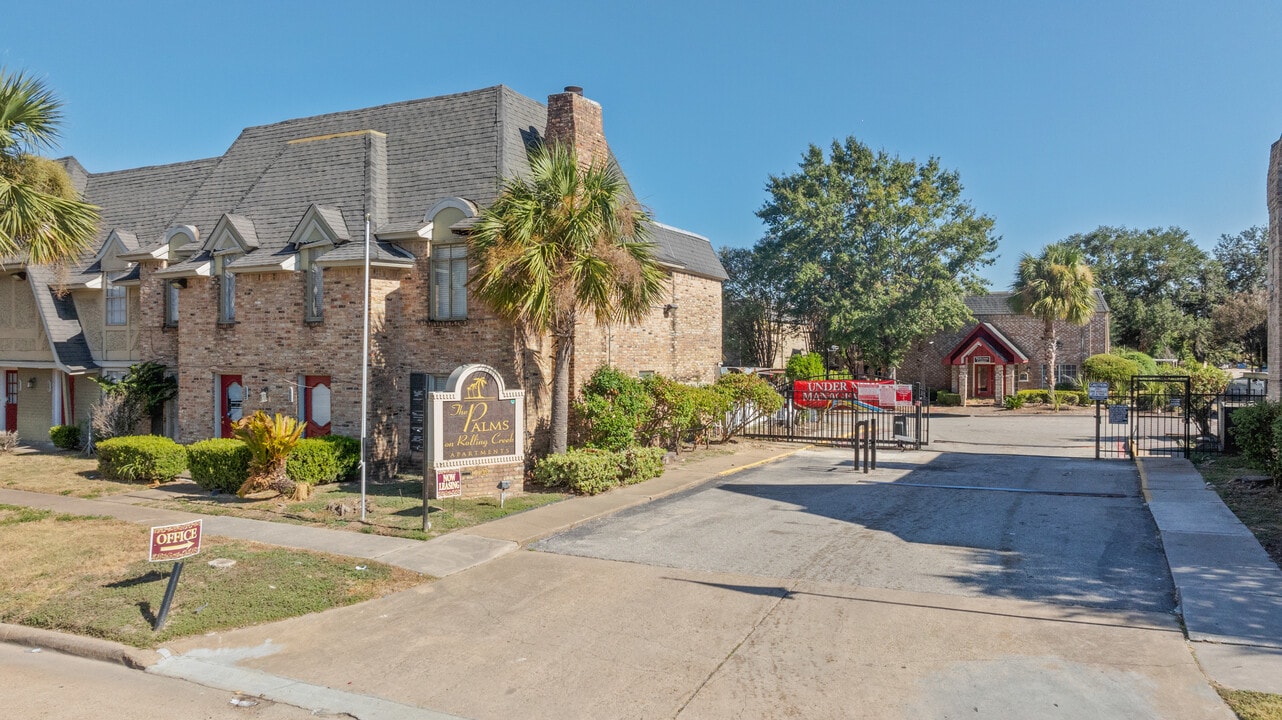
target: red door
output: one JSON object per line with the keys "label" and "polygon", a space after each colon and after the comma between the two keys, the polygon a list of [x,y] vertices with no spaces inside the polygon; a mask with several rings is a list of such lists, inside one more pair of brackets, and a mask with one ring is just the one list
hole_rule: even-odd
{"label": "red door", "polygon": [[241,375],[220,375],[220,401],[219,405],[221,414],[220,437],[232,437],[232,425],[243,417],[243,405],[245,394]]}
{"label": "red door", "polygon": [[9,370],[5,372],[4,395],[4,430],[11,432],[17,431],[18,374],[17,370]]}
{"label": "red door", "polygon": [[305,376],[304,399],[304,416],[306,424],[305,433],[307,437],[316,437],[331,434],[331,409],[332,393],[330,376]]}
{"label": "red door", "polygon": [[974,365],[974,397],[992,397],[994,393],[994,370],[995,366],[991,364]]}

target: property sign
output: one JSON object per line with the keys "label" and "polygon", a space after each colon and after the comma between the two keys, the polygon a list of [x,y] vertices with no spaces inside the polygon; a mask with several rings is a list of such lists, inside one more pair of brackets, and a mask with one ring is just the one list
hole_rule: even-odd
{"label": "property sign", "polygon": [[198,554],[201,549],[202,519],[173,525],[152,527],[150,531],[150,539],[149,562],[177,561]]}
{"label": "property sign", "polygon": [[436,476],[435,488],[431,499],[441,499],[462,496],[462,476],[461,471],[455,470],[448,471],[437,471]]}
{"label": "property sign", "polygon": [[524,391],[507,389],[499,371],[485,365],[475,364],[460,367],[451,374],[445,392],[429,392],[431,421],[429,466],[439,470],[479,465],[521,462],[524,456]]}
{"label": "property sign", "polygon": [[1100,400],[1107,401],[1109,393],[1109,383],[1105,382],[1090,382],[1088,385],[1088,397],[1092,400]]}
{"label": "property sign", "polygon": [[424,451],[423,440],[423,434],[426,416],[427,375],[423,373],[410,373],[410,429],[409,436],[410,450],[415,453]]}
{"label": "property sign", "polygon": [[1112,405],[1108,407],[1109,418],[1108,422],[1111,424],[1128,424],[1129,405]]}
{"label": "property sign", "polygon": [[810,381],[798,380],[793,383],[793,402],[800,407],[816,409],[896,410],[906,407],[911,408],[913,402],[911,385],[894,383],[890,381],[822,380]]}

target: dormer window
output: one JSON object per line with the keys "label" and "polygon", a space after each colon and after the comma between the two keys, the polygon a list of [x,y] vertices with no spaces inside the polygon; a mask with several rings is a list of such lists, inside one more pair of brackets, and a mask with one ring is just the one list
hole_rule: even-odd
{"label": "dormer window", "polygon": [[316,247],[300,251],[301,268],[305,276],[305,320],[310,322],[323,321],[323,269],[316,261],[329,247]]}
{"label": "dormer window", "polygon": [[127,324],[127,287],[113,284],[109,278],[104,278],[106,313],[106,324],[110,326],[122,326]]}
{"label": "dormer window", "polygon": [[464,219],[466,215],[460,208],[450,206],[441,208],[432,219],[433,227],[433,239],[431,248],[430,315],[433,320],[452,321],[467,319],[467,292],[466,288],[468,267],[466,238],[452,231],[449,227]]}
{"label": "dormer window", "polygon": [[334,207],[312,205],[305,213],[290,238],[290,242],[298,251],[298,266],[304,275],[304,319],[308,322],[319,322],[323,320],[324,308],[324,277],[323,268],[317,261],[324,255],[334,249],[335,245],[350,239],[341,211]]}
{"label": "dormer window", "polygon": [[168,327],[176,327],[178,324],[179,312],[179,290],[186,281],[172,280],[165,282],[164,325]]}
{"label": "dormer window", "polygon": [[170,230],[166,234],[165,240],[167,247],[167,259],[169,263],[177,263],[190,257],[198,248],[195,242],[196,233],[194,228],[187,226],[181,226]]}
{"label": "dormer window", "polygon": [[219,280],[219,323],[232,323],[236,322],[235,307],[235,296],[236,274],[226,267],[242,254],[233,251],[216,254],[214,258],[214,274]]}

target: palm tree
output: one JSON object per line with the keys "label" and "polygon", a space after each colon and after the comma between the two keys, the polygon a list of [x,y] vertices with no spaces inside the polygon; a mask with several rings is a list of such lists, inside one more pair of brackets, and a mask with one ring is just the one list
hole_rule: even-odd
{"label": "palm tree", "polygon": [[1057,342],[1055,322],[1061,320],[1084,326],[1091,318],[1095,309],[1094,277],[1080,250],[1063,244],[1052,244],[1045,247],[1041,255],[1036,257],[1026,253],[1022,254],[1009,303],[1016,312],[1036,317],[1044,322],[1043,340],[1045,344],[1045,356],[1051,378],[1051,397],[1054,408],[1058,410],[1058,397],[1054,391],[1057,363]]}
{"label": "palm tree", "polygon": [[477,270],[470,283],[476,295],[502,316],[534,335],[551,334],[555,348],[551,421],[552,453],[563,453],[567,447],[570,369],[576,322],[581,315],[591,315],[601,324],[639,321],[661,296],[664,273],[653,258],[652,245],[646,241],[648,213],[631,195],[618,168],[613,163],[580,165],[572,148],[559,145],[534,147],[530,152],[530,177],[507,180],[498,199],[482,213],[470,237]]}
{"label": "palm tree", "polygon": [[86,247],[94,234],[98,218],[97,208],[81,201],[64,169],[54,161],[35,155],[36,151],[54,146],[62,116],[59,101],[43,82],[20,72],[12,76],[0,68],[0,257],[19,256],[27,263],[38,264],[56,262],[72,258]]}

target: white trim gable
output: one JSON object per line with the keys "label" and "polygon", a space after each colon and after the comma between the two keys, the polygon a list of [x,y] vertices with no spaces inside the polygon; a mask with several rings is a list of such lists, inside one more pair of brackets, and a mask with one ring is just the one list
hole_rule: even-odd
{"label": "white trim gable", "polygon": [[246,253],[258,247],[257,238],[251,221],[247,218],[225,214],[218,221],[202,249],[209,251],[215,255],[235,253]]}
{"label": "white trim gable", "polygon": [[137,247],[137,239],[133,233],[117,229],[113,229],[100,247],[93,260],[100,263],[106,262],[116,266],[116,269],[123,269],[129,267],[129,262],[121,260],[117,264],[117,256],[128,254]]}
{"label": "white trim gable", "polygon": [[442,210],[449,208],[454,208],[460,210],[467,217],[476,217],[479,212],[477,208],[472,202],[460,197],[448,197],[438,201],[425,213],[424,220],[426,223],[430,224],[435,216]]}
{"label": "white trim gable", "polygon": [[289,239],[288,244],[299,249],[339,244],[350,239],[346,226],[335,228],[330,218],[341,219],[341,212],[336,208],[323,208],[313,203],[307,210]]}

